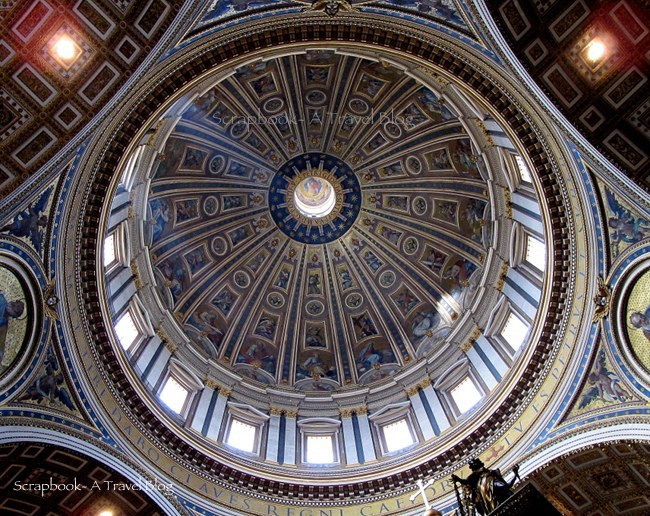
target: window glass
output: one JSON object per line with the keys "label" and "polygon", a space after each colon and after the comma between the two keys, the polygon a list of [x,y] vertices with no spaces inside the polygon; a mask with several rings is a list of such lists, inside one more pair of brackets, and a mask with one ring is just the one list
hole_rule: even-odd
{"label": "window glass", "polygon": [[117,259],[116,255],[115,242],[115,233],[112,233],[108,236],[107,236],[104,242],[103,255],[103,262],[105,267],[107,267],[114,263]]}
{"label": "window glass", "polygon": [[408,447],[414,443],[412,435],[409,429],[408,422],[404,419],[385,425],[382,428],[386,444],[386,448],[388,452],[399,450]]}
{"label": "window glass", "polygon": [[319,464],[334,463],[334,458],[333,443],[331,435],[308,435],[306,439],[306,462],[314,464]]}
{"label": "window glass", "polygon": [[510,313],[506,322],[501,331],[501,335],[512,348],[516,350],[521,346],[526,336],[528,329],[526,323],[513,313]]}
{"label": "window glass", "polygon": [[138,330],[132,315],[130,311],[127,311],[117,322],[115,325],[115,330],[120,343],[125,350],[129,348],[138,338],[140,334],[139,330]]}
{"label": "window glass", "polygon": [[457,406],[462,413],[466,412],[470,409],[481,399],[481,395],[471,378],[467,377],[451,390],[451,394]]}
{"label": "window glass", "polygon": [[526,182],[533,182],[531,177],[530,172],[522,157],[518,155],[514,157],[517,165],[518,171],[522,180]]}
{"label": "window glass", "polygon": [[189,391],[173,377],[169,376],[166,381],[163,388],[160,392],[159,396],[160,400],[172,410],[180,415],[189,394]]}
{"label": "window glass", "polygon": [[227,440],[227,444],[243,451],[252,452],[255,450],[256,426],[245,423],[237,419],[232,419],[231,422]]}
{"label": "window glass", "polygon": [[527,236],[526,255],[525,260],[538,270],[542,271],[545,269],[546,257],[546,249],[543,242],[530,236]]}

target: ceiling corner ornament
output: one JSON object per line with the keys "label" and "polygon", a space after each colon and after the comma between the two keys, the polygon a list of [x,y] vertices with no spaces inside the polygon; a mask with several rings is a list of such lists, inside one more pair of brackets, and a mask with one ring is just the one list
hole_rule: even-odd
{"label": "ceiling corner ornament", "polygon": [[593,299],[595,306],[595,310],[593,318],[594,322],[600,321],[608,315],[610,310],[611,290],[608,285],[606,285],[602,277],[598,277],[598,283],[597,292]]}
{"label": "ceiling corner ornament", "polygon": [[55,283],[53,279],[48,282],[48,284],[43,292],[44,306],[44,313],[49,319],[56,320],[58,319],[58,314],[56,311],[56,307],[59,302],[59,298],[55,292]]}
{"label": "ceiling corner ornament", "polygon": [[317,11],[321,11],[331,17],[334,17],[338,15],[340,11],[349,12],[357,12],[360,10],[350,2],[346,0],[315,0],[310,3],[306,2],[300,2],[308,7],[303,10]]}

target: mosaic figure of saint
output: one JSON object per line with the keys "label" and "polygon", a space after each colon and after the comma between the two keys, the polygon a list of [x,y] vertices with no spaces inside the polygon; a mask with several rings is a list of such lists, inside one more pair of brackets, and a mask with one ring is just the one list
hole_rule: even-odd
{"label": "mosaic figure of saint", "polygon": [[23,314],[25,306],[23,301],[17,300],[8,300],[1,288],[0,289],[0,364],[4,356],[6,344],[6,340],[9,328],[10,319],[17,319]]}
{"label": "mosaic figure of saint", "polygon": [[645,312],[637,311],[630,314],[629,321],[631,326],[642,331],[645,338],[650,342],[650,305],[648,305],[645,310]]}

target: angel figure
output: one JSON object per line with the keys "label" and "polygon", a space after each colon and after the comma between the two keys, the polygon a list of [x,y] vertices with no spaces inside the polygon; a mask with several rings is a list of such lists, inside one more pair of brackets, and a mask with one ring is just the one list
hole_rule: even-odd
{"label": "angel figure", "polygon": [[613,372],[607,370],[605,359],[605,353],[601,351],[595,364],[594,368],[587,378],[587,382],[592,387],[584,394],[580,403],[579,408],[584,408],[597,399],[608,402],[624,402],[633,397],[622,387],[619,377]]}
{"label": "angel figure", "polygon": [[650,343],[650,304],[645,309],[645,311],[636,311],[631,313],[629,317],[629,323],[633,328],[642,330],[644,336]]}
{"label": "angel figure", "polygon": [[41,252],[46,228],[48,224],[48,217],[44,214],[49,197],[50,191],[48,190],[34,203],[27,209],[17,214],[10,223],[1,228],[0,231],[7,232],[16,237],[23,237],[29,239],[38,253]]}
{"label": "angel figure", "polygon": [[620,242],[631,243],[636,243],[647,237],[650,233],[650,221],[640,217],[635,216],[630,210],[621,204],[610,190],[606,190],[607,201],[610,209],[614,215],[608,219],[608,225],[610,229],[612,242],[616,251],[618,251],[618,246]]}

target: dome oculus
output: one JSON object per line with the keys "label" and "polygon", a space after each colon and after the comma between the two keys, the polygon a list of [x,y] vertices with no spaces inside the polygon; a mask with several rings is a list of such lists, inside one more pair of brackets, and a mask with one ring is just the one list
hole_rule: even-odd
{"label": "dome oculus", "polygon": [[299,182],[294,191],[294,203],[299,212],[308,217],[317,218],[323,217],[329,214],[334,209],[337,197],[333,185],[326,179],[311,175]]}

